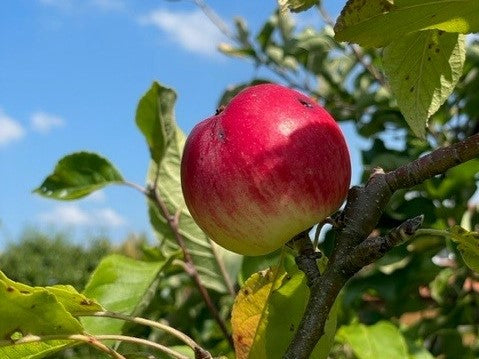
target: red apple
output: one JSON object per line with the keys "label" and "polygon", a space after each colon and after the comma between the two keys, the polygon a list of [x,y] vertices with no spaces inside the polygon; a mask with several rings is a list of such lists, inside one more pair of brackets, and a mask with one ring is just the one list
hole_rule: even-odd
{"label": "red apple", "polygon": [[269,253],[279,248],[294,236],[316,224],[337,210],[346,197],[350,182],[351,170],[349,154],[342,132],[330,114],[310,98],[292,89],[274,84],[262,84],[247,88],[236,95],[222,111],[198,124],[191,132],[186,142],[181,165],[181,179],[183,192],[188,209],[200,228],[221,246],[243,255],[261,255]]}

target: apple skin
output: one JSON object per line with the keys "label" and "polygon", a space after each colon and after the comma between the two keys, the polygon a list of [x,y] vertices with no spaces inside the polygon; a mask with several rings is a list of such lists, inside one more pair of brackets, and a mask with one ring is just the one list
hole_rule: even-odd
{"label": "apple skin", "polygon": [[249,87],[237,94],[222,111],[196,125],[186,140],[181,166],[181,180],[184,197],[189,211],[201,229],[217,243],[225,248],[243,255],[262,255],[275,251],[294,236],[316,224],[337,210],[346,197],[350,183],[351,167],[348,149],[341,130],[329,113],[310,98],[292,89],[275,84],[262,84]]}

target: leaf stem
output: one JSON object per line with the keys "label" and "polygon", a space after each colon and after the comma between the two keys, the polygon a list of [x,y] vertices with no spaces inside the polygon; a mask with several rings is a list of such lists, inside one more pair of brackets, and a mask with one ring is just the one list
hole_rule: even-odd
{"label": "leaf stem", "polygon": [[51,340],[66,340],[82,342],[91,346],[107,354],[111,357],[117,359],[126,359],[125,357],[111,348],[102,343],[98,337],[88,335],[78,334],[74,334],[72,335],[46,335],[42,336],[32,335],[28,335],[14,341],[10,340],[0,340],[0,347],[5,346],[18,345],[36,342],[43,342]]}
{"label": "leaf stem", "polygon": [[159,329],[164,331],[174,336],[182,341],[187,345],[193,349],[193,350],[199,346],[194,340],[185,334],[178,330],[165,324],[155,321],[139,317],[133,317],[126,315],[114,312],[104,311],[99,312],[89,313],[82,316],[104,317],[122,320],[126,321]]}

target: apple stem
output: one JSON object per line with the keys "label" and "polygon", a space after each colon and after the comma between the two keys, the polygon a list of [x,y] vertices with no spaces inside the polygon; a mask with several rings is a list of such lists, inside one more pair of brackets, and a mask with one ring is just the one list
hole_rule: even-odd
{"label": "apple stem", "polygon": [[340,225],[333,227],[337,232],[337,239],[324,273],[318,277],[319,271],[316,260],[311,254],[311,248],[303,246],[296,259],[298,266],[308,277],[308,284],[310,288],[310,294],[307,306],[296,333],[283,358],[288,359],[307,359],[322,336],[329,313],[340,291],[349,279],[362,268],[380,258],[398,243],[412,236],[423,222],[423,215],[408,220],[382,237],[369,238],[393,193],[400,189],[410,188],[451,168],[479,156],[479,133],[468,138],[452,145],[440,148],[418,159],[387,173],[376,170],[363,187],[355,186],[350,189],[345,207],[340,216]]}

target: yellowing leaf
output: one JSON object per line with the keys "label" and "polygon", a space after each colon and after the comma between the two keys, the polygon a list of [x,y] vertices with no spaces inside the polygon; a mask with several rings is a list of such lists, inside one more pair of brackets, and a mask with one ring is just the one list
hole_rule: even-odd
{"label": "yellowing leaf", "polygon": [[427,29],[435,29],[452,32],[466,33],[479,31],[479,1],[475,0],[349,0],[343,9],[335,25],[335,36],[338,41],[346,41],[355,42],[365,47],[384,47],[393,41],[411,33]]}
{"label": "yellowing leaf", "polygon": [[451,238],[454,242],[458,243],[458,248],[467,266],[479,274],[479,232],[470,232],[466,230],[459,226],[455,226],[450,229]]}
{"label": "yellowing leaf", "polygon": [[9,339],[12,334],[19,332],[24,335],[31,334],[39,335],[56,334],[71,334],[80,333],[84,330],[81,325],[64,307],[51,292],[44,288],[38,287],[30,287],[20,283],[13,282],[7,278],[0,271],[0,338]]}
{"label": "yellowing leaf", "polygon": [[[286,273],[282,269],[275,280],[273,271],[269,270],[253,274],[245,283],[237,297],[233,308],[232,319],[233,335],[237,359],[250,359],[281,358],[285,352],[295,333],[301,320],[309,298],[309,289],[306,284],[304,274],[296,270],[293,274]],[[325,333],[316,346],[311,354],[310,359],[326,359],[333,342],[336,327],[337,305],[335,304],[332,309],[325,326]]]}
{"label": "yellowing leaf", "polygon": [[284,272],[277,281],[274,280],[275,276],[273,270],[269,269],[264,271],[253,274],[245,283],[238,294],[233,306],[231,323],[232,323],[234,345],[237,359],[245,359],[249,358],[249,353],[254,340],[255,334],[266,306],[270,294],[275,282],[278,286],[281,278],[285,276]]}
{"label": "yellowing leaf", "polygon": [[428,30],[411,34],[393,42],[384,49],[383,60],[384,70],[388,78],[399,107],[411,129],[419,137],[424,137],[427,121],[431,115],[435,113],[452,92],[461,75],[465,59],[465,53],[464,36],[452,33],[445,33],[435,30]]}

